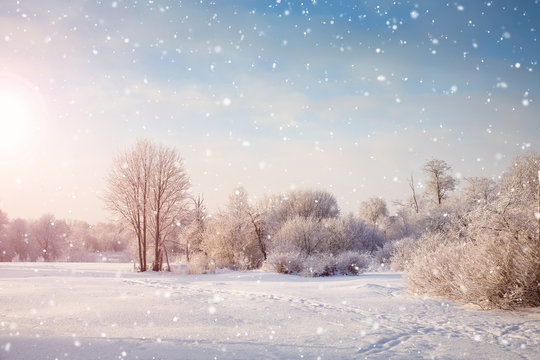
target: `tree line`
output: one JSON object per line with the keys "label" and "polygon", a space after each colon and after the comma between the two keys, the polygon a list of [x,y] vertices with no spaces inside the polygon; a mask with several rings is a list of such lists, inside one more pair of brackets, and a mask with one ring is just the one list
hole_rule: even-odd
{"label": "tree line", "polygon": [[105,256],[110,255],[121,259],[125,259],[124,253],[128,247],[127,233],[117,225],[109,223],[99,223],[95,225],[91,225],[83,221],[67,221],[55,218],[52,214],[45,214],[36,220],[29,220],[21,218],[10,220],[5,212],[0,211],[0,261],[44,261],[48,262],[55,261],[90,262],[99,260],[103,261]]}

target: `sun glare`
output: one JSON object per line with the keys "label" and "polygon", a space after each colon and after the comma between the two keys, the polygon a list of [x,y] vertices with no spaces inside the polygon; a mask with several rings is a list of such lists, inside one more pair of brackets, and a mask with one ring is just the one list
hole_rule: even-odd
{"label": "sun glare", "polygon": [[22,97],[18,95],[10,93],[5,90],[0,90],[0,147],[5,148],[10,148],[20,143],[24,137],[28,123],[28,105]]}

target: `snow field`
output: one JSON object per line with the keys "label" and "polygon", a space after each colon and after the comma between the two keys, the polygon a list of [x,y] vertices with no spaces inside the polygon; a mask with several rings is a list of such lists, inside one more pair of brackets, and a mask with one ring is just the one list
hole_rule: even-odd
{"label": "snow field", "polygon": [[212,275],[191,275],[160,273],[133,273],[131,264],[9,263],[1,263],[0,268],[0,359],[377,359],[535,359],[540,349],[540,311],[533,309],[514,311],[484,311],[447,302],[443,300],[419,297],[407,292],[406,284],[399,273],[367,273],[353,277],[307,278],[263,272],[225,272]]}

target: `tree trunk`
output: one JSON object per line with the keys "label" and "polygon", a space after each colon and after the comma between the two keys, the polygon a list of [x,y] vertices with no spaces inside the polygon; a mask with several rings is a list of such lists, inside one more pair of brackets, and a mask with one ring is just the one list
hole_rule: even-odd
{"label": "tree trunk", "polygon": [[144,271],[143,272],[147,270],[147,260],[146,256],[147,252],[147,225],[146,220],[146,204],[144,204],[143,215],[143,247],[142,256],[143,262],[141,266],[141,271]]}
{"label": "tree trunk", "polygon": [[415,212],[418,214],[419,212],[419,208],[416,196],[414,183],[414,179],[412,173],[409,181],[409,185],[411,189],[414,203]]}
{"label": "tree trunk", "polygon": [[171,272],[170,262],[169,261],[167,248],[166,247],[164,243],[163,246],[163,247],[165,254],[167,265],[167,271],[170,272]]}
{"label": "tree trunk", "polygon": [[142,237],[140,231],[137,235],[138,239],[138,249],[139,257],[140,271],[144,271],[143,268],[143,264],[142,247]]}
{"label": "tree trunk", "polygon": [[153,270],[156,271],[160,271],[161,269],[161,262],[160,258],[161,254],[159,246],[161,238],[160,231],[160,224],[159,209],[156,213],[155,220],[156,225],[155,236],[155,250],[154,248],[155,255],[154,262],[154,266]]}

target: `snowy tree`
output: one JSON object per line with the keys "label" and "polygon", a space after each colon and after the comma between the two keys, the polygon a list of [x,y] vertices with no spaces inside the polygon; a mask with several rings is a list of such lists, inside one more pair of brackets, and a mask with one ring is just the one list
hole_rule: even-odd
{"label": "snowy tree", "polygon": [[147,267],[148,238],[153,237],[154,243],[154,257],[153,270],[161,270],[163,255],[162,250],[167,239],[164,235],[169,233],[176,224],[187,215],[187,209],[188,191],[190,183],[179,153],[174,149],[152,143],[148,140],[141,140],[131,149],[121,154],[115,159],[108,177],[108,186],[106,191],[105,200],[108,207],[128,224],[134,232],[137,238],[137,246],[141,271],[145,271]]}
{"label": "snowy tree", "polygon": [[36,242],[44,260],[48,262],[59,259],[66,247],[69,228],[65,221],[56,219],[52,214],[45,214],[38,220],[32,223],[31,228],[32,240]]}
{"label": "snowy tree", "polygon": [[457,180],[450,174],[451,168],[445,161],[437,159],[433,159],[424,164],[423,170],[427,177],[426,187],[426,191],[435,201],[440,207],[442,201],[448,197],[448,193],[454,190],[457,183]]}
{"label": "snowy tree", "polygon": [[292,251],[300,253],[307,256],[320,252],[326,251],[327,247],[327,241],[330,236],[330,233],[323,223],[317,218],[298,216],[287,221],[273,237],[272,247],[272,251],[277,252],[281,252]]}
{"label": "snowy tree", "polygon": [[351,214],[348,214],[339,218],[326,219],[325,223],[325,227],[328,231],[329,235],[326,241],[326,251],[335,254],[347,251],[366,252],[373,252],[384,245],[386,240],[382,232],[374,226],[367,223]]}
{"label": "snowy tree", "polygon": [[99,246],[102,251],[122,252],[126,249],[127,243],[125,231],[124,227],[118,224],[110,223],[105,223],[101,222],[90,226],[90,234],[94,237],[98,239],[100,245]]}
{"label": "snowy tree", "polygon": [[8,235],[6,230],[8,223],[9,225],[9,220],[6,214],[0,210],[0,261],[10,261],[15,254],[12,244],[8,239]]}
{"label": "snowy tree", "polygon": [[360,208],[360,217],[369,223],[374,226],[378,226],[382,225],[385,218],[388,217],[388,212],[386,202],[382,199],[378,197],[373,197],[361,203]]}
{"label": "snowy tree", "polygon": [[201,246],[204,252],[218,263],[218,266],[225,266],[246,269],[255,268],[260,266],[264,258],[264,253],[260,246],[259,237],[262,233],[257,233],[258,226],[261,226],[249,202],[247,193],[243,187],[237,187],[231,194],[225,209],[217,214],[209,224]]}
{"label": "snowy tree", "polygon": [[285,222],[298,216],[306,218],[311,218],[320,221],[323,219],[337,217],[339,214],[339,209],[336,198],[329,192],[320,190],[294,190],[283,196],[274,196],[266,201],[267,209],[267,222],[274,232],[278,230]]}
{"label": "snowy tree", "polygon": [[7,240],[11,245],[15,253],[18,257],[20,261],[25,261],[31,259],[29,237],[29,228],[28,223],[25,219],[17,218],[10,222],[7,228]]}
{"label": "snowy tree", "polygon": [[466,177],[465,180],[467,183],[462,195],[462,200],[468,203],[488,203],[494,200],[497,195],[497,188],[496,183],[494,180],[483,177]]}
{"label": "snowy tree", "polygon": [[267,217],[266,210],[263,204],[259,204],[257,207],[249,206],[247,214],[250,223],[252,227],[252,233],[256,240],[259,250],[262,255],[262,259],[264,262],[267,258],[267,241],[270,235],[268,233],[268,225],[266,221]]}
{"label": "snowy tree", "polygon": [[153,213],[152,219],[154,243],[154,260],[153,271],[159,271],[162,269],[163,259],[163,255],[167,256],[167,252],[166,241],[171,239],[176,226],[187,218],[189,211],[189,197],[188,190],[190,186],[190,180],[184,168],[182,159],[179,154],[175,149],[163,146],[155,147],[154,153],[155,155],[154,166],[151,170],[150,185],[151,196],[150,207]]}
{"label": "snowy tree", "polygon": [[515,158],[511,167],[504,174],[501,181],[501,192],[508,194],[517,194],[514,196],[519,197],[525,201],[537,204],[538,194],[538,188],[539,184],[538,173],[540,169],[540,152],[528,152]]}

